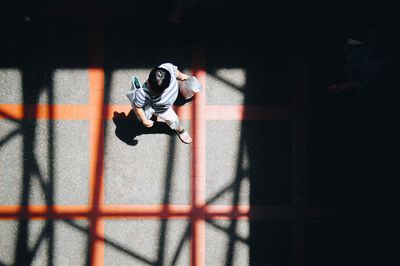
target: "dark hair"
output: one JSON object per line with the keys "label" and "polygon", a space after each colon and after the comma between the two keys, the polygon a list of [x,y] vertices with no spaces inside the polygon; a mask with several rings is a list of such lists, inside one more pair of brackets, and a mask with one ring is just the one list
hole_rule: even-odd
{"label": "dark hair", "polygon": [[155,68],[150,72],[148,80],[149,85],[151,90],[157,93],[161,93],[169,86],[171,77],[170,73],[165,69],[163,68]]}

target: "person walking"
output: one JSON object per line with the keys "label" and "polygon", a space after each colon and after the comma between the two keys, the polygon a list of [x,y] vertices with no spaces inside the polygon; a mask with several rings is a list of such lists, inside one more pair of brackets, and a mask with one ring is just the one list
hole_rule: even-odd
{"label": "person walking", "polygon": [[172,107],[178,97],[179,93],[183,96],[185,100],[188,100],[201,90],[201,85],[197,78],[180,72],[176,66],[170,63],[164,63],[153,69],[151,71],[146,82],[141,85],[137,77],[132,77],[132,86],[126,95],[131,103],[132,108],[139,120],[145,127],[149,128],[153,126],[154,121],[165,122],[171,129],[175,131],[178,136],[183,143],[188,144],[192,143],[192,138],[182,126],[179,118]]}

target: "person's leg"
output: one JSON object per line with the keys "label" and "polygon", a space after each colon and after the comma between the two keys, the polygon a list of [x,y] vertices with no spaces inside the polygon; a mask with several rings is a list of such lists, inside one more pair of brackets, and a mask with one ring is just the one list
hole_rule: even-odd
{"label": "person's leg", "polygon": [[171,106],[167,111],[161,114],[158,114],[158,121],[160,121],[164,122],[173,130],[177,133],[182,142],[188,144],[192,142],[192,138],[190,136],[182,126],[178,117],[174,110],[173,110]]}

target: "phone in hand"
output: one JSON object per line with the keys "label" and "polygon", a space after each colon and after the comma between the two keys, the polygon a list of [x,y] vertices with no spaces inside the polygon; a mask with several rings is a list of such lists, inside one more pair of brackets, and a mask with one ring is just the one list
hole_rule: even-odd
{"label": "phone in hand", "polygon": [[140,82],[138,78],[139,77],[134,76],[132,79],[133,84],[135,88],[136,89],[142,88],[141,87]]}

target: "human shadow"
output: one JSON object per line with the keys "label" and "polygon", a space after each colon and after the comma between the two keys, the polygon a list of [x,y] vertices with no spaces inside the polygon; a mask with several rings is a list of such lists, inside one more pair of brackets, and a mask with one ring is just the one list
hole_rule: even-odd
{"label": "human shadow", "polygon": [[169,128],[167,124],[160,122],[155,121],[153,126],[151,128],[147,128],[143,126],[134,113],[131,109],[127,116],[125,112],[114,112],[113,117],[113,121],[116,127],[115,131],[115,135],[122,141],[131,146],[135,146],[138,144],[138,140],[134,139],[138,136],[145,134],[160,134],[173,135],[173,131]]}

